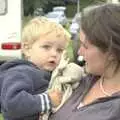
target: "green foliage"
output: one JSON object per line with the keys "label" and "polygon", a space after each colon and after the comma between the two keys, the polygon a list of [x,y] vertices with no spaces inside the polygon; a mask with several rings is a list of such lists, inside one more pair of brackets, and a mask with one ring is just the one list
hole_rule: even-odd
{"label": "green foliage", "polygon": [[75,14],[77,11],[77,5],[75,4],[69,4],[67,5],[66,14],[68,18],[72,18]]}
{"label": "green foliage", "polygon": [[[65,0],[23,0],[24,15],[26,16],[33,15],[34,10],[37,8],[43,8],[43,11],[46,13],[52,10],[53,6],[58,6],[62,5],[61,6],[65,5],[67,6],[67,10],[66,13],[68,17],[73,17],[77,11],[77,2],[70,2],[70,0],[66,0],[68,1],[66,3]],[[79,0],[80,2],[80,9],[84,8],[85,7],[94,3],[104,2],[107,0]]]}
{"label": "green foliage", "polygon": [[71,61],[74,61],[74,55],[72,45],[72,41],[71,39],[67,48],[68,55]]}
{"label": "green foliage", "polygon": [[23,0],[23,6],[24,14],[25,16],[32,15],[33,15],[34,9],[34,3],[32,1],[34,0]]}
{"label": "green foliage", "polygon": [[0,114],[0,120],[4,120],[2,116],[2,114]]}
{"label": "green foliage", "polygon": [[64,5],[64,1],[62,0],[23,0],[24,15],[26,16],[33,15],[35,9],[38,8],[43,8],[43,10],[45,13],[49,11],[51,11],[53,6]]}
{"label": "green foliage", "polygon": [[[72,17],[74,16],[77,11],[77,3],[73,2],[75,3],[70,3],[72,2],[66,4],[67,8],[66,13],[67,17],[71,18]],[[106,2],[106,0],[80,0],[80,11],[84,8],[90,5],[95,4]]]}

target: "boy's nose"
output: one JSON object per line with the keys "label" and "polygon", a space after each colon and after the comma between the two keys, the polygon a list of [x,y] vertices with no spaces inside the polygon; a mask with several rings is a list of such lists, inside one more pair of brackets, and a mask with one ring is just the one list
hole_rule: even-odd
{"label": "boy's nose", "polygon": [[51,49],[51,53],[50,51],[51,56],[55,56],[56,57],[58,53],[57,52],[55,49]]}

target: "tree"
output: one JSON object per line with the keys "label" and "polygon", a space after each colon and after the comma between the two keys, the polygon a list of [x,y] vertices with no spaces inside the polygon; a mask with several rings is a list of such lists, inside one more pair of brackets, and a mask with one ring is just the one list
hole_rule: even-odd
{"label": "tree", "polygon": [[53,6],[65,5],[64,1],[62,0],[23,0],[24,15],[26,16],[31,15],[33,15],[35,9],[38,8],[42,8],[44,12],[46,12],[51,11]]}
{"label": "tree", "polygon": [[34,5],[33,0],[23,0],[23,6],[24,12],[24,16],[32,15],[34,11]]}

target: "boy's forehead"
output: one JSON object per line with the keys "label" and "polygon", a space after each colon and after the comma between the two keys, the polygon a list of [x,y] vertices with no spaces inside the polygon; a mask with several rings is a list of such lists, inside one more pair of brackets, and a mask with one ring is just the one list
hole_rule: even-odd
{"label": "boy's forehead", "polygon": [[52,40],[50,41],[54,40],[52,41],[57,40],[64,41],[62,40],[66,41],[66,36],[64,34],[58,33],[57,33],[53,31],[54,32],[43,34],[44,35],[40,35],[39,39],[42,40]]}
{"label": "boy's forehead", "polygon": [[60,47],[63,47],[64,48],[67,44],[68,43],[67,40],[66,40],[61,37],[49,36],[42,36],[42,38],[41,36],[39,40],[38,40],[40,44],[45,44],[56,45]]}

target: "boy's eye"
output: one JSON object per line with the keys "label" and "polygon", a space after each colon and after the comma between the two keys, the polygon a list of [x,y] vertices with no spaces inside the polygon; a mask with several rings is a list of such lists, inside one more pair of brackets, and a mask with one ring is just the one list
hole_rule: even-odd
{"label": "boy's eye", "polygon": [[43,45],[42,47],[46,49],[49,49],[50,47],[50,45]]}
{"label": "boy's eye", "polygon": [[63,49],[59,48],[56,50],[60,53],[64,52],[63,51]]}

